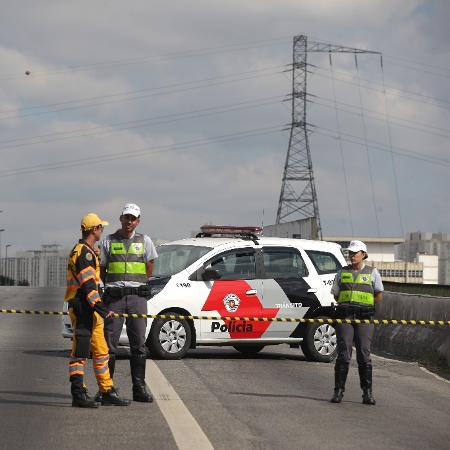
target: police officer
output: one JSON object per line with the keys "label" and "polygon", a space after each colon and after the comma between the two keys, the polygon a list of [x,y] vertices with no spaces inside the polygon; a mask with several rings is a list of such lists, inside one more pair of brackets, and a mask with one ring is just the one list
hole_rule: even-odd
{"label": "police officer", "polygon": [[[372,319],[375,309],[375,304],[380,303],[382,298],[383,285],[378,270],[364,264],[364,260],[368,258],[366,245],[362,241],[352,240],[348,248],[350,265],[341,269],[336,275],[333,286],[331,291],[337,301],[336,318],[347,319]],[[338,354],[335,365],[335,385],[334,394],[330,401],[334,403],[341,403],[345,389],[345,385],[351,359],[353,342],[355,343],[360,383],[363,394],[363,403],[369,405],[376,405],[372,393],[372,379],[371,344],[374,328],[374,324],[337,324],[336,329]]]}
{"label": "police officer", "polygon": [[128,406],[130,402],[121,398],[114,387],[108,368],[108,349],[104,335],[104,325],[103,318],[109,317],[113,314],[102,301],[99,293],[100,273],[99,262],[94,247],[95,243],[100,239],[104,226],[109,223],[102,220],[93,212],[83,217],[81,222],[82,238],[74,247],[69,256],[67,276],[67,286],[65,299],[68,303],[68,312],[72,323],[73,335],[72,351],[69,366],[69,373],[71,385],[72,407],[96,408],[100,405],[87,394],[87,390],[84,384],[84,367],[90,352],[92,352],[94,371],[99,389],[102,394],[101,402],[103,405]]}
{"label": "police officer", "polygon": [[[105,285],[105,300],[111,309],[118,313],[128,313],[147,314],[147,301],[148,293],[146,284],[152,273],[154,259],[158,256],[155,247],[149,236],[135,232],[140,222],[141,209],[135,204],[129,203],[124,206],[120,218],[121,228],[101,242],[101,257],[102,275]],[[133,400],[141,402],[152,402],[153,398],[145,382],[146,354],[146,318],[135,319],[127,317],[126,328],[131,351],[130,363],[133,391]],[[124,320],[123,318],[109,318],[105,323],[105,334],[109,349],[109,366],[112,377],[114,372],[117,349]]]}

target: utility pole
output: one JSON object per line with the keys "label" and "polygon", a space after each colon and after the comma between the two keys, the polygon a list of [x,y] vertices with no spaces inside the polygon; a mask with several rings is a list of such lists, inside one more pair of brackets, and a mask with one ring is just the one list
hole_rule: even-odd
{"label": "utility pole", "polygon": [[[5,265],[6,263],[5,270],[5,277],[8,278],[8,272],[9,274],[8,265],[8,248],[12,246],[12,244],[6,244],[5,247]],[[5,281],[6,283],[6,280]]]}
{"label": "utility pole", "polygon": [[2,232],[6,231],[4,230],[6,229],[0,229],[0,276],[3,275],[3,266],[1,256],[1,236]]}
{"label": "utility pole", "polygon": [[292,92],[292,109],[290,138],[286,157],[277,213],[276,224],[282,223],[291,220],[309,218],[313,219],[313,226],[317,231],[317,238],[322,239],[322,231],[309,142],[306,104],[307,96],[307,76],[308,68],[307,57],[308,53],[329,53],[331,62],[331,53],[351,53],[355,55],[360,54],[382,54],[378,52],[318,42],[308,40],[306,34],[293,37]]}

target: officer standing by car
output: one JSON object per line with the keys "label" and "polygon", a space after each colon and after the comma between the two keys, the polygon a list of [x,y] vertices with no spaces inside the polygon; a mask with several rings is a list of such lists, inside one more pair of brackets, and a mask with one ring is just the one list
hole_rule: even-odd
{"label": "officer standing by car", "polygon": [[67,286],[65,299],[68,303],[68,312],[72,323],[73,335],[72,351],[69,366],[69,373],[71,385],[72,406],[86,408],[96,408],[100,405],[87,394],[87,390],[84,384],[84,368],[91,351],[93,361],[94,371],[99,389],[102,394],[101,403],[105,405],[128,406],[130,402],[119,397],[109,373],[108,366],[108,349],[104,335],[104,325],[103,318],[109,317],[113,314],[103,303],[99,293],[100,273],[99,262],[94,247],[95,243],[100,240],[103,228],[108,222],[101,220],[95,213],[89,213],[81,220],[82,237],[72,250],[69,257],[67,275]]}
{"label": "officer standing by car", "polygon": [[[141,209],[137,204],[127,203],[124,207],[120,216],[121,228],[114,233],[107,236],[101,243],[101,272],[105,285],[105,301],[109,307],[118,313],[139,314],[147,314],[147,299],[149,295],[148,289],[146,284],[152,273],[154,260],[157,256],[156,248],[149,236],[135,232],[140,222]],[[133,400],[140,402],[152,402],[153,398],[145,382],[146,356],[146,328],[147,320],[143,318],[126,318],[126,328],[130,346],[130,363],[133,393]],[[124,318],[109,318],[105,323],[105,335],[109,349],[109,367],[111,376],[113,376],[118,345],[124,322]]]}
{"label": "officer standing by car", "polygon": [[[368,257],[366,245],[362,241],[352,240],[348,248],[350,265],[342,268],[336,275],[331,292],[336,300],[337,304],[335,317],[341,319],[372,319],[375,312],[375,305],[382,300],[383,285],[378,269],[364,265],[364,260]],[[363,403],[369,405],[376,405],[372,393],[372,378],[371,343],[374,330],[374,324],[336,324],[337,346],[337,357],[335,365],[335,385],[334,394],[330,401],[334,403],[341,403],[343,396],[351,358],[353,341],[355,343],[360,385],[363,392]]]}

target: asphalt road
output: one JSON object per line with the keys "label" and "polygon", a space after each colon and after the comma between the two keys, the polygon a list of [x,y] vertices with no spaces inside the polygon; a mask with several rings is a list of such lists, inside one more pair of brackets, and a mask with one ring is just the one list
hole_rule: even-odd
{"label": "asphalt road", "polygon": [[[186,428],[187,420],[173,412],[182,405],[213,448],[220,449],[359,449],[448,449],[450,440],[450,383],[420,369],[417,364],[374,358],[374,390],[377,406],[362,406],[356,364],[352,365],[343,404],[329,404],[333,383],[333,365],[306,362],[300,351],[286,346],[268,347],[255,357],[244,357],[231,348],[204,347],[191,351],[184,360],[175,361],[148,361],[149,369],[156,366],[166,379],[161,385],[171,386],[178,396],[175,401],[167,394],[163,393],[149,380],[150,388],[157,392],[157,402],[152,404],[133,403],[127,408],[100,408],[96,410],[84,410],[71,407],[68,379],[67,358],[71,341],[61,339],[60,317],[0,314],[0,449],[105,449],[158,449],[201,448],[193,444],[195,436]],[[0,288],[0,308],[61,310],[62,289]],[[128,361],[125,354],[117,363],[115,381],[124,396],[132,397]],[[97,391],[90,361],[87,368],[87,382],[92,392]],[[165,408],[169,402],[174,408]]]}

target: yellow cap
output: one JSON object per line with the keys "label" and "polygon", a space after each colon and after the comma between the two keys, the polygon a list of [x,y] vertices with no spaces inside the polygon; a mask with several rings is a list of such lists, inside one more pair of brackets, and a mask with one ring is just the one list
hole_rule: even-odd
{"label": "yellow cap", "polygon": [[89,213],[82,218],[81,225],[82,230],[86,231],[91,229],[100,225],[105,226],[109,225],[109,222],[100,219],[100,218],[97,214],[93,213]]}

